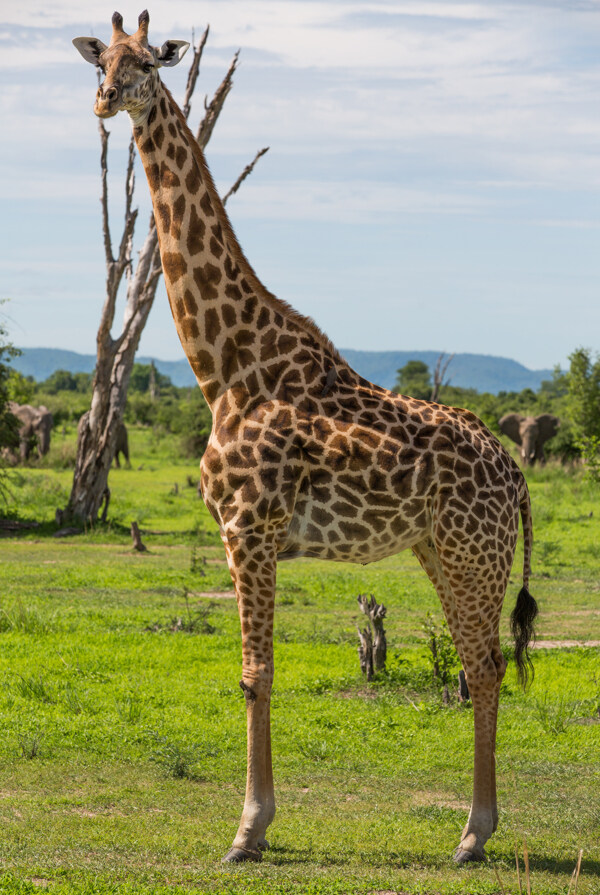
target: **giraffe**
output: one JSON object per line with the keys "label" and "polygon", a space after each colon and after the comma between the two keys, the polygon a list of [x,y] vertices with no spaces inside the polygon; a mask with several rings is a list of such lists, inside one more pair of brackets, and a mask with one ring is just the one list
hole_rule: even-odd
{"label": "giraffe", "polygon": [[201,461],[201,485],[204,501],[218,524],[237,598],[242,634],[242,686],[247,710],[247,783],[242,818],[225,862],[260,861],[275,810],[270,731],[270,702],[273,677],[273,626],[277,560],[302,556],[367,564],[410,547],[437,590],[468,683],[474,710],[473,803],[454,858],[457,864],[484,859],[484,845],[497,827],[495,747],[499,691],[506,665],[499,642],[499,620],[522,518],[524,545],[523,581],[511,619],[519,677],[525,686],[531,665],[528,652],[537,606],[528,589],[532,541],[531,511],[527,486],[521,471],[492,433],[470,412],[391,393],[356,374],[314,322],[271,294],[258,279],[237,241],[201,151],[157,69],[177,64],[190,44],[170,39],[157,48],[148,43],[149,14],[141,12],[135,34],[125,33],[121,14],[114,12],[109,46],[93,36],[72,41],[86,61],[100,67],[105,77],[95,96],[94,114],[104,119],[127,110],[151,194],[168,297],[180,341],[213,415],[212,433]]}

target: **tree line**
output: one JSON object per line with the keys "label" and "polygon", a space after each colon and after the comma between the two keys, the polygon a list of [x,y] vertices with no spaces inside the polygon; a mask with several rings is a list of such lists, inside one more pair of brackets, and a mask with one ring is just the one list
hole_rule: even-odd
{"label": "tree line", "polygon": [[[527,388],[517,392],[502,391],[494,394],[432,381],[433,373],[423,361],[412,360],[398,370],[394,392],[430,401],[436,389],[438,402],[450,406],[459,406],[474,412],[495,434],[501,435],[498,422],[505,414],[516,412],[525,416],[552,413],[561,419],[559,432],[546,447],[547,455],[566,461],[582,457],[592,465],[600,459],[600,357],[594,357],[590,350],[581,348],[571,353],[569,370],[555,368],[552,378],[543,382],[537,391]],[[184,457],[201,457],[211,429],[211,415],[200,389],[196,387],[178,387],[153,364],[133,363],[124,415],[126,424],[153,428],[157,431],[179,436],[179,450]],[[53,415],[55,427],[75,425],[90,406],[93,374],[58,370],[41,382],[25,377],[3,362],[14,350],[5,343],[0,349],[0,395],[4,395],[4,407],[9,400],[22,404],[46,405]],[[0,442],[5,445],[15,433],[5,414],[0,413]]]}

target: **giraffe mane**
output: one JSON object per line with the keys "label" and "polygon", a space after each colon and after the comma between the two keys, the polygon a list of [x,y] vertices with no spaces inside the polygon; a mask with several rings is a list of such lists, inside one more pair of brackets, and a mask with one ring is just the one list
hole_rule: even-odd
{"label": "giraffe mane", "polygon": [[253,288],[267,303],[271,307],[278,311],[287,319],[292,321],[311,334],[338,364],[347,364],[336,347],[311,317],[299,313],[292,306],[269,291],[260,280],[245,255],[236,236],[200,147],[189,127],[184,115],[168,89],[161,80],[161,85],[189,141],[196,162],[200,169],[212,201],[222,223],[222,227],[227,244],[236,262],[241,267]]}

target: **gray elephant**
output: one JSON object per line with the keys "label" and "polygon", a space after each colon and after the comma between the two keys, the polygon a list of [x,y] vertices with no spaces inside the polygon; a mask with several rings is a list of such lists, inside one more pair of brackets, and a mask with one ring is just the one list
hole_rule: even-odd
{"label": "gray elephant", "polygon": [[545,463],[544,443],[557,434],[560,423],[560,419],[550,414],[542,414],[535,417],[531,416],[523,416],[517,413],[511,413],[502,417],[498,422],[500,430],[520,447],[520,454],[524,465],[533,465],[536,461],[542,464]]}
{"label": "gray elephant", "polygon": [[131,466],[129,458],[128,433],[124,423],[120,422],[118,426],[117,433],[115,455],[115,466],[120,469],[119,454],[122,453],[125,459],[127,468]]}
{"label": "gray elephant", "polygon": [[35,446],[39,457],[48,453],[50,446],[51,432],[53,424],[52,415],[45,406],[35,407],[28,405],[20,405],[14,402],[9,402],[9,410],[19,421],[19,453],[21,462],[26,462]]}

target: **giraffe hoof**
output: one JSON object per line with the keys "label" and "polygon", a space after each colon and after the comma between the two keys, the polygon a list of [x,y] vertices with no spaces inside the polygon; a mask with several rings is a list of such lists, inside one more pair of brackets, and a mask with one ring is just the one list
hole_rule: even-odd
{"label": "giraffe hoof", "polygon": [[484,849],[484,844],[485,840],[481,840],[476,833],[465,831],[457,848],[454,853],[454,861],[459,865],[470,862],[485,861],[486,857]]}
{"label": "giraffe hoof", "polygon": [[472,851],[466,849],[459,845],[454,852],[453,858],[455,863],[459,865],[471,862],[477,862],[487,860],[483,849],[479,852],[474,850]]}
{"label": "giraffe hoof", "polygon": [[258,862],[262,860],[262,855],[260,850],[254,850],[244,849],[240,847],[232,847],[230,850],[222,860],[222,863]]}

